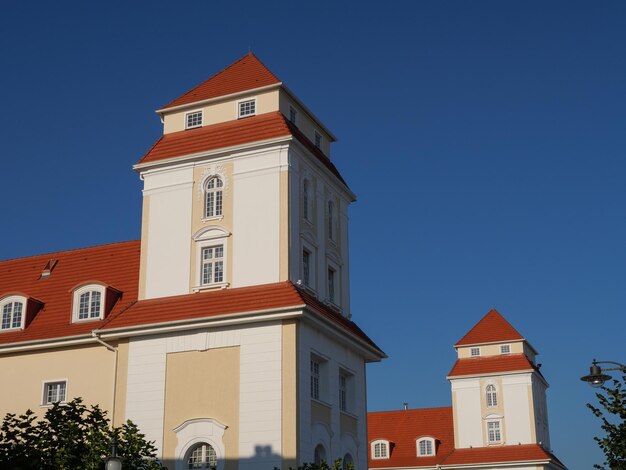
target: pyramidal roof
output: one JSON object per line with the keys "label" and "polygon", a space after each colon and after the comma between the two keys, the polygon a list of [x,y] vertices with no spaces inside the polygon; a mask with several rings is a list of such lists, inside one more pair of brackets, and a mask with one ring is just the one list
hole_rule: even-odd
{"label": "pyramidal roof", "polygon": [[185,93],[160,109],[166,109],[218,97],[267,86],[281,83],[279,79],[252,53],[250,52],[243,57],[210,78]]}
{"label": "pyramidal roof", "polygon": [[515,340],[524,340],[523,336],[496,310],[492,309],[463,337],[457,342],[455,346],[461,346],[473,344],[479,344]]}

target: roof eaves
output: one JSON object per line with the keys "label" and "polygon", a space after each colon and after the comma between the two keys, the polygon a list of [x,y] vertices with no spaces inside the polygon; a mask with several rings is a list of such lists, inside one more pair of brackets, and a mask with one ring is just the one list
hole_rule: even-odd
{"label": "roof eaves", "polygon": [[294,100],[311,118],[331,139],[335,143],[338,139],[322,122],[288,87],[281,83],[282,89],[288,94],[290,98]]}
{"label": "roof eaves", "polygon": [[22,341],[0,344],[0,355],[18,352],[42,349],[49,349],[67,346],[77,345],[96,342],[91,336],[91,332],[85,334],[53,338],[46,338],[34,340]]}

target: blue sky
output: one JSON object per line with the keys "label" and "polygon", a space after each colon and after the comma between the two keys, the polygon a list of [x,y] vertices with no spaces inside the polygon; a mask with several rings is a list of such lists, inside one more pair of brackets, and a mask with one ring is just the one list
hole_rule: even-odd
{"label": "blue sky", "polygon": [[549,405],[553,451],[572,469],[586,469],[603,459],[591,437],[601,430],[584,403],[594,399],[592,389],[579,381],[593,357],[624,362],[626,236],[625,206],[626,10],[625,2],[524,1],[286,2],[146,2],[9,2],[5,3],[0,20],[2,161],[0,259],[140,238],[141,183],[131,167],[160,134],[161,126],[153,111],[251,50],[340,137],[333,149],[333,159],[359,198],[351,210],[352,305],[354,318],[388,353],[389,359],[368,369],[370,410],[450,405],[450,390],[445,377],[454,362],[453,344],[494,306],[539,350],[544,373],[550,382]]}

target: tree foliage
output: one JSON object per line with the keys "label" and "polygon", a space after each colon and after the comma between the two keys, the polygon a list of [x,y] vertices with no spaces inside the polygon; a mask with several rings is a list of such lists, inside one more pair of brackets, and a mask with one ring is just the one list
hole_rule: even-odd
{"label": "tree foliage", "polygon": [[612,387],[602,386],[602,393],[596,393],[599,403],[599,407],[596,407],[591,404],[587,404],[594,414],[601,419],[602,423],[601,427],[606,434],[604,437],[594,437],[605,455],[605,467],[597,464],[593,466],[598,469],[626,470],[626,375],[623,375],[621,380],[615,379]]}
{"label": "tree foliage", "polygon": [[151,470],[164,468],[155,460],[156,449],[152,443],[145,440],[145,436],[140,433],[136,425],[129,421],[120,427],[111,429],[105,411],[96,405],[89,408],[83,404],[79,397],[66,404],[56,403],[48,409],[42,419],[37,420],[36,415],[29,409],[22,415],[7,414],[0,427],[0,468],[10,468],[14,470],[103,470],[105,463],[103,456],[109,456],[111,440],[115,438],[118,444],[118,453],[123,459],[124,470]]}
{"label": "tree foliage", "polygon": [[[289,470],[341,470],[343,469],[342,463],[342,459],[337,459],[334,463],[332,467],[327,463],[323,461],[319,464],[310,463],[306,463],[297,467],[297,469],[290,467]],[[354,465],[351,463],[347,465],[348,470],[354,470]],[[279,470],[276,466],[274,470]]]}

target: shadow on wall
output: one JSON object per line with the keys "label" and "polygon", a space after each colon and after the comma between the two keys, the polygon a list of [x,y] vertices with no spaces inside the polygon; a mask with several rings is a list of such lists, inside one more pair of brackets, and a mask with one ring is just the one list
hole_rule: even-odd
{"label": "shadow on wall", "polygon": [[[207,458],[210,463],[211,456],[205,450],[200,449],[196,454],[187,456],[184,460],[164,460],[163,465],[169,470],[207,469],[226,470],[271,470],[283,468],[283,460],[281,455],[273,452],[271,446],[255,446],[255,452],[253,456],[236,459],[217,459],[217,464],[215,467],[207,466]],[[288,470],[291,467],[296,468],[296,464],[295,459],[284,462],[286,463],[284,470]]]}

